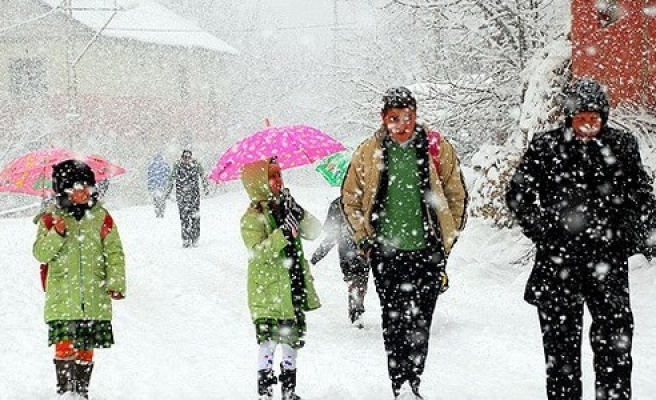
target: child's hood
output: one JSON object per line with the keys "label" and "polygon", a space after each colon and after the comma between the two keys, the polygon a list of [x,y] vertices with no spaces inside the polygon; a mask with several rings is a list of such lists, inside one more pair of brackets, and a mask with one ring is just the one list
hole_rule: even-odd
{"label": "child's hood", "polygon": [[272,197],[272,194],[268,179],[270,159],[265,159],[245,165],[242,170],[241,179],[245,189],[248,194],[251,201],[256,202],[266,201]]}

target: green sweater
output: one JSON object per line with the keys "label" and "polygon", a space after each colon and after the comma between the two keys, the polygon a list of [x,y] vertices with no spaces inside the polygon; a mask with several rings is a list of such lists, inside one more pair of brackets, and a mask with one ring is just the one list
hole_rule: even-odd
{"label": "green sweater", "polygon": [[424,235],[424,225],[419,181],[417,160],[415,147],[411,145],[404,147],[393,141],[387,146],[388,184],[387,194],[383,200],[383,211],[379,225],[379,233],[382,240],[389,245],[399,250],[420,250],[426,247]]}

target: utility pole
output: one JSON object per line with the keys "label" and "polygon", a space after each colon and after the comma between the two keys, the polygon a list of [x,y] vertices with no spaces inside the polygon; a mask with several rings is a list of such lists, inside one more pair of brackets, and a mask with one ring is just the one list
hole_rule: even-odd
{"label": "utility pole", "polygon": [[[114,0],[113,7],[74,8],[73,4],[73,0],[63,0],[62,7],[67,18],[67,52],[66,56],[67,70],[67,103],[66,117],[69,135],[69,145],[72,149],[77,137],[77,128],[74,124],[80,116],[80,111],[78,105],[78,87],[76,67],[78,63],[81,59],[110,23],[119,11],[125,11],[138,5],[138,3],[128,3],[129,5],[122,7],[118,6],[117,0]],[[95,11],[112,11],[111,15],[104,24],[87,43],[78,55],[76,50],[77,38],[76,22],[73,16],[74,10]]]}

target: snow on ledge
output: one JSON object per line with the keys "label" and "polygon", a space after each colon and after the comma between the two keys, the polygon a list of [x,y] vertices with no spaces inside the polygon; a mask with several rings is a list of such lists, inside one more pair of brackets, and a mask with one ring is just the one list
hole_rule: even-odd
{"label": "snow on ledge", "polygon": [[[112,20],[100,34],[104,36],[136,40],[148,43],[176,46],[202,48],[222,53],[237,54],[236,49],[201,28],[197,24],[182,17],[153,0],[72,0],[73,18],[96,32],[100,31],[110,18]],[[53,8],[62,4],[62,0],[41,0]]]}

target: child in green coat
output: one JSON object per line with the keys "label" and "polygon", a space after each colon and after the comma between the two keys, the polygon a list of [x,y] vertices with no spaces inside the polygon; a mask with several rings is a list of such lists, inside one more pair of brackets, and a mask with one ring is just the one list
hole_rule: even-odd
{"label": "child in green coat", "polygon": [[259,345],[258,362],[258,393],[261,400],[273,400],[273,385],[278,382],[273,372],[273,361],[275,349],[279,344],[282,348],[282,361],[280,365],[280,380],[283,400],[300,400],[296,392],[296,359],[298,349],[303,348],[306,329],[305,312],[319,308],[320,302],[315,290],[309,265],[304,256],[301,239],[315,239],[321,232],[321,224],[315,217],[298,205],[283,184],[280,167],[272,157],[246,165],[242,171],[242,182],[252,202],[241,220],[241,231],[244,242],[249,252],[248,277],[248,300],[251,317],[255,325],[256,337]]}
{"label": "child in green coat", "polygon": [[124,299],[126,291],[125,266],[124,255],[120,238],[111,216],[99,203],[95,189],[95,175],[89,166],[82,162],[74,160],[68,160],[53,166],[53,189],[55,193],[55,203],[47,207],[38,218],[39,227],[33,250],[35,258],[48,266],[45,281],[45,320],[49,327],[49,344],[55,346],[55,364],[58,394],[76,393],[83,398],[88,398],[88,389],[93,367],[93,348],[109,348],[114,342],[112,327],[112,300]]}

